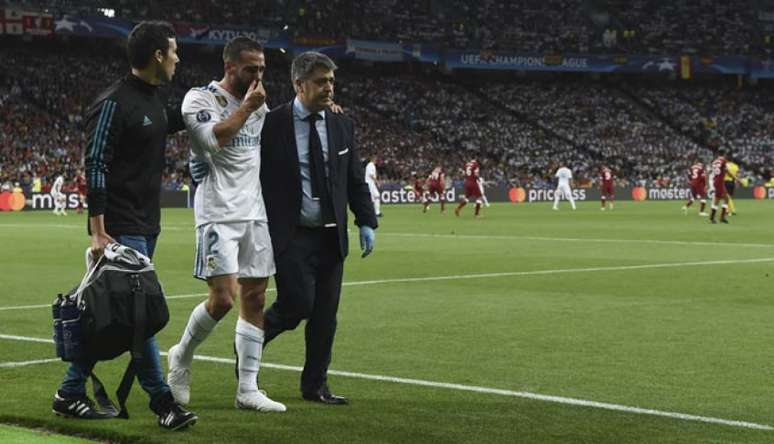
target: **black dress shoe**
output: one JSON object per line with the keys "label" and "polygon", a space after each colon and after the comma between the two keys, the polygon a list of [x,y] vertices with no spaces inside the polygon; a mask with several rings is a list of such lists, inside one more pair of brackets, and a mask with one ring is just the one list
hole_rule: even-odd
{"label": "black dress shoe", "polygon": [[319,389],[313,392],[306,392],[302,394],[303,399],[305,400],[323,403],[323,404],[336,405],[344,405],[348,404],[347,398],[340,396],[332,394],[327,386],[324,386]]}

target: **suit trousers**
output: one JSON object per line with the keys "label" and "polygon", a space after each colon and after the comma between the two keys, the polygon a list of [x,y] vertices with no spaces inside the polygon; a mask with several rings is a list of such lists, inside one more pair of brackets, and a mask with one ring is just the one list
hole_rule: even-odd
{"label": "suit trousers", "polygon": [[282,332],[295,329],[302,320],[307,319],[305,330],[306,358],[300,385],[302,393],[312,393],[326,384],[328,367],[330,363],[337,322],[336,316],[340,297],[344,261],[339,252],[338,232],[336,228],[309,228],[298,226],[287,248],[281,253],[275,256],[277,297],[274,303],[265,313],[265,339],[264,346]]}

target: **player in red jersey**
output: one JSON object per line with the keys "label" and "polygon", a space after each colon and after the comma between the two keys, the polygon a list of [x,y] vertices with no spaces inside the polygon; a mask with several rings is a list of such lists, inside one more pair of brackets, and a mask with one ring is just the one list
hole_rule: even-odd
{"label": "player in red jersey", "polygon": [[609,209],[613,211],[615,198],[614,189],[614,178],[612,170],[606,166],[603,166],[600,173],[600,183],[601,205],[601,210],[605,212],[607,199],[610,199],[609,205]]}
{"label": "player in red jersey", "polygon": [[75,181],[76,186],[79,197],[79,200],[77,208],[77,213],[82,214],[86,198],[87,191],[86,180],[83,171],[79,169],[76,174]]}
{"label": "player in red jersey", "polygon": [[415,196],[415,200],[424,204],[426,199],[425,181],[417,174],[414,170],[411,174],[412,190]]}
{"label": "player in red jersey", "polygon": [[688,176],[691,190],[688,202],[681,208],[686,215],[688,210],[696,199],[700,199],[700,216],[704,216],[708,215],[705,211],[706,203],[706,176],[704,166],[702,162],[697,162],[688,170]]}
{"label": "player in red jersey", "polygon": [[460,216],[460,210],[471,200],[475,199],[475,217],[481,217],[480,211],[482,202],[482,191],[479,179],[480,166],[476,160],[473,159],[465,164],[464,175],[464,196],[461,197],[461,201],[455,210],[455,215]]}
{"label": "player in red jersey", "polygon": [[426,196],[423,202],[424,204],[423,212],[426,212],[431,203],[430,199],[428,197],[432,195],[436,195],[440,202],[441,213],[445,213],[445,175],[441,166],[436,166],[428,177],[426,182],[427,192]]}
{"label": "player in red jersey", "polygon": [[726,164],[725,151],[721,149],[722,150],[718,150],[718,157],[711,163],[711,172],[713,180],[714,194],[710,217],[710,222],[714,224],[717,223],[715,219],[719,201],[723,200],[720,222],[728,224],[727,216],[729,197],[726,188],[724,180],[726,173]]}

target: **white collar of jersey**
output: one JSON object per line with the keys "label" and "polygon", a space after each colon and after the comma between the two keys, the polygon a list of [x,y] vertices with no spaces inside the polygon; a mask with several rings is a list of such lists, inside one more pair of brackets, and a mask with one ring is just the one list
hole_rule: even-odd
{"label": "white collar of jersey", "polygon": [[224,88],[222,87],[218,81],[213,80],[211,83],[212,86],[218,90],[218,92],[225,96],[228,100],[235,102],[238,104],[240,104],[242,100],[237,98]]}

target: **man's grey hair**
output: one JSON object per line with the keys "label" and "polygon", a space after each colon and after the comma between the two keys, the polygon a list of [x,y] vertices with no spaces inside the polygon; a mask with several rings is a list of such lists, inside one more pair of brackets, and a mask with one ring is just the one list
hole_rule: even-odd
{"label": "man's grey hair", "polygon": [[305,80],[309,78],[315,70],[319,67],[325,68],[327,70],[334,71],[339,67],[327,56],[319,52],[309,51],[301,54],[294,58],[291,67],[291,78],[294,83],[299,80]]}

